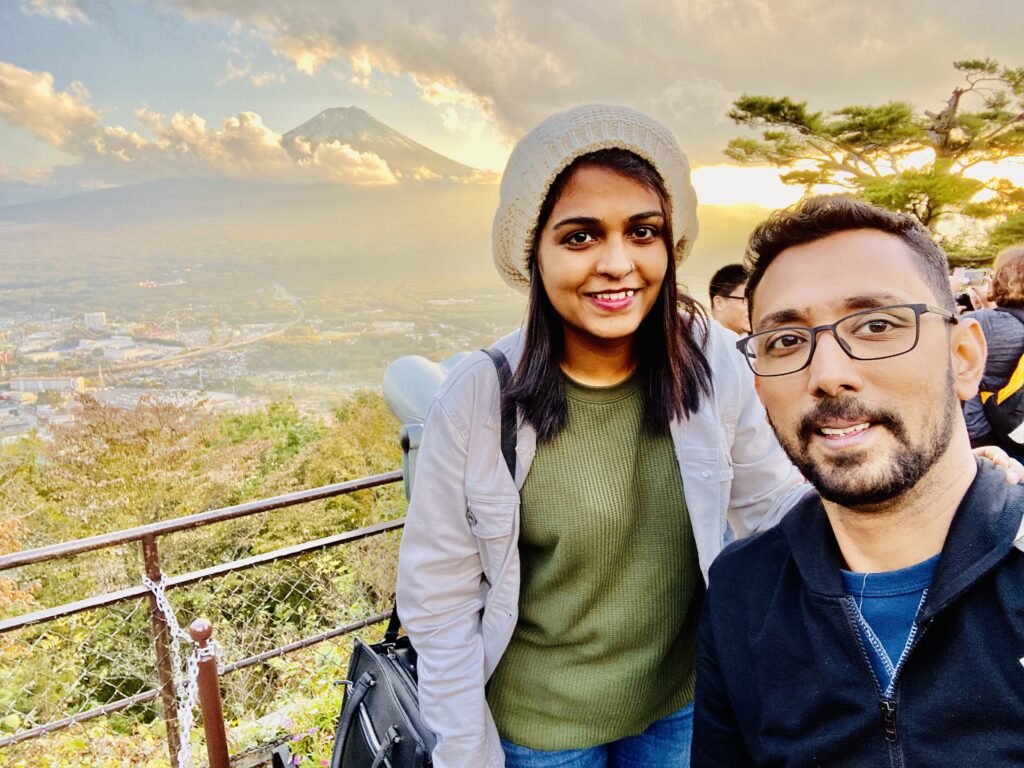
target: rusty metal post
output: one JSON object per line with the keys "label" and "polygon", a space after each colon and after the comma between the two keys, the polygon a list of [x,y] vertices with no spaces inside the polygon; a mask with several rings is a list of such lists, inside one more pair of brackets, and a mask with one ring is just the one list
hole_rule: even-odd
{"label": "rusty metal post", "polygon": [[[171,635],[166,619],[158,608],[155,596],[151,593],[149,597],[151,622],[163,715],[171,764],[172,768],[178,768],[178,757],[180,746],[180,739],[177,712],[178,703],[174,687],[170,647],[170,642],[178,642]],[[160,582],[161,572],[156,537],[151,534],[142,538],[143,557],[146,574],[154,583]]]}
{"label": "rusty metal post", "polygon": [[217,660],[213,655],[207,656],[203,653],[208,648],[208,642],[213,630],[211,623],[205,619],[197,619],[190,626],[190,634],[193,640],[198,646],[200,657],[198,664],[198,681],[199,697],[210,768],[229,768],[229,758],[217,669]]}

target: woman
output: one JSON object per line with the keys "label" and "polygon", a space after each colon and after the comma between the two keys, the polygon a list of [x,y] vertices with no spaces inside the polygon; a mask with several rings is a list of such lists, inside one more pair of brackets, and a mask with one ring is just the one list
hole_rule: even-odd
{"label": "woman", "polygon": [[[981,326],[988,345],[988,352],[985,369],[980,388],[984,392],[996,392],[1008,383],[1024,351],[1024,244],[1008,247],[999,253],[987,281],[987,293],[983,298],[984,308],[970,314]],[[998,445],[1019,460],[1024,454],[1024,447],[993,428],[985,414],[980,397],[976,396],[964,404],[964,413],[973,446]]]}
{"label": "woman", "polygon": [[507,283],[530,294],[526,327],[498,343],[515,371],[512,389],[519,411],[516,478],[511,477],[499,449],[499,384],[491,361],[481,352],[464,360],[439,390],[427,419],[399,562],[398,609],[419,656],[420,704],[428,725],[439,735],[433,765],[443,768],[494,766],[688,766],[696,620],[707,569],[727,539],[768,527],[806,490],[772,435],[744,364],[724,331],[707,322],[692,299],[677,293],[675,270],[690,252],[697,229],[688,161],[667,129],[640,113],[619,107],[586,106],[549,118],[518,142],[504,174],[493,232],[494,261]]}

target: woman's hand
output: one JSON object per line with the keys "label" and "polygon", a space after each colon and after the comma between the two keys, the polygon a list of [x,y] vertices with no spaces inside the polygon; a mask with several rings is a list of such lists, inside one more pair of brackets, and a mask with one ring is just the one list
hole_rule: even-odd
{"label": "woman's hand", "polygon": [[1020,483],[1024,478],[1024,465],[1012,458],[1002,449],[996,446],[984,446],[973,449],[974,455],[987,460],[1004,470],[1006,474],[1006,482],[1013,484]]}

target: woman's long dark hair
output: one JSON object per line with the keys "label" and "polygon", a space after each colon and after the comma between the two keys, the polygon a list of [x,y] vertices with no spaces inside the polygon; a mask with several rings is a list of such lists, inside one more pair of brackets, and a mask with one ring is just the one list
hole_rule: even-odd
{"label": "woman's long dark hair", "polygon": [[510,394],[542,442],[554,438],[566,425],[567,409],[564,380],[560,366],[564,353],[563,322],[544,290],[537,259],[539,236],[572,174],[583,166],[597,166],[610,169],[651,189],[659,197],[665,218],[662,234],[668,256],[666,272],[656,302],[636,331],[638,372],[645,395],[645,425],[652,434],[667,434],[671,421],[696,413],[702,397],[710,394],[712,389],[711,369],[703,351],[703,334],[694,334],[694,323],[707,323],[702,308],[690,297],[677,291],[671,211],[663,179],[651,164],[628,150],[613,148],[582,155],[558,175],[550,187],[534,230],[530,262],[531,281],[523,357],[514,375]]}

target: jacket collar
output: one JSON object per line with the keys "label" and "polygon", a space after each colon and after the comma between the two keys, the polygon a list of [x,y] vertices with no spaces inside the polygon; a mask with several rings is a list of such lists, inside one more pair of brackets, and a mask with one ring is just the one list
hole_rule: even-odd
{"label": "jacket collar", "polygon": [[[1024,514],[1024,486],[1007,485],[1003,472],[985,461],[978,460],[978,472],[954,515],[925,604],[917,619],[921,623],[948,605],[993,568],[1012,550],[1020,533]],[[810,591],[829,597],[845,596],[840,575],[843,561],[831,526],[817,493],[810,493],[783,520],[780,527],[787,540],[802,578]]]}

